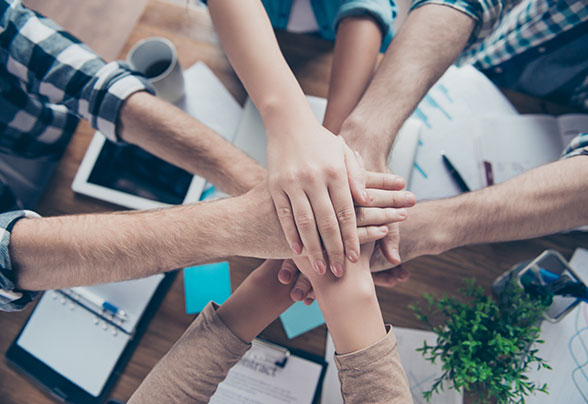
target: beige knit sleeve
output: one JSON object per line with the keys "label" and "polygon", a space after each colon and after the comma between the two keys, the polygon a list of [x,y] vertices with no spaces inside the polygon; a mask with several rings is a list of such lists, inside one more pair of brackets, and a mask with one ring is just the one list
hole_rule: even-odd
{"label": "beige knit sleeve", "polygon": [[229,370],[238,362],[251,346],[240,339],[231,332],[216,314],[216,305],[210,303],[193,322],[182,336],[172,348],[151,371],[130,399],[129,404],[139,403],[143,404],[158,403],[207,403],[216,390],[218,384],[224,380]]}
{"label": "beige knit sleeve", "polygon": [[397,351],[397,341],[391,326],[387,326],[389,331],[383,339],[371,346],[359,351],[343,355],[335,355],[335,362],[339,372],[343,397],[346,404],[402,404],[413,402],[408,382]]}

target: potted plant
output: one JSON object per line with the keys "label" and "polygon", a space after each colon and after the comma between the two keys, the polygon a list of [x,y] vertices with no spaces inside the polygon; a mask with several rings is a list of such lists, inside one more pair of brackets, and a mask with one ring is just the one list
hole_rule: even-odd
{"label": "potted plant", "polygon": [[539,338],[540,332],[539,324],[548,305],[547,301],[537,300],[524,292],[512,278],[495,301],[484,293],[482,288],[476,285],[473,279],[465,282],[465,287],[461,289],[462,299],[445,296],[437,299],[429,294],[424,295],[427,303],[425,308],[413,305],[411,307],[419,319],[437,334],[437,345],[431,346],[426,344],[419,349],[425,358],[434,363],[437,359],[442,362],[443,373],[434,383],[431,389],[423,394],[428,402],[433,395],[446,387],[473,393],[478,403],[492,401],[503,403],[524,402],[525,397],[536,391],[547,393],[547,385],[538,386],[524,374],[532,367],[551,369],[544,360],[538,357],[534,344],[543,343]]}

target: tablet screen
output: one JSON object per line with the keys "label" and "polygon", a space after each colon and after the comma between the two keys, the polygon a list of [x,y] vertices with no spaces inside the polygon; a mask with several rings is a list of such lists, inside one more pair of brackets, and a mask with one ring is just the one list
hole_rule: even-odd
{"label": "tablet screen", "polygon": [[97,185],[163,203],[176,205],[183,202],[189,189],[193,176],[184,170],[168,163],[135,146],[129,145],[119,145],[109,142],[104,142],[95,164],[88,178],[88,182]]}

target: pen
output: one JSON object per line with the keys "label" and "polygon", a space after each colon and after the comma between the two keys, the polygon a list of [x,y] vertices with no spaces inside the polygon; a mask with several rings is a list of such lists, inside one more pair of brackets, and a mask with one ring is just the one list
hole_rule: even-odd
{"label": "pen", "polygon": [[452,178],[453,178],[463,193],[464,192],[469,192],[470,189],[461,176],[457,170],[451,162],[447,157],[444,152],[441,152],[441,156],[444,164]]}
{"label": "pen", "polygon": [[99,308],[120,320],[124,322],[128,319],[126,312],[118,308],[118,307],[93,293],[85,288],[81,287],[77,287],[68,290],[64,290],[66,294],[71,296],[75,293],[75,296],[84,300]]}

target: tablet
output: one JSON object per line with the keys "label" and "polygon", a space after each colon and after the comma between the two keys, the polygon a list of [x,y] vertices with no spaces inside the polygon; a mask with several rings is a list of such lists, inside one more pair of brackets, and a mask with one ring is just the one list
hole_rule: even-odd
{"label": "tablet", "polygon": [[126,323],[120,324],[88,305],[81,304],[78,296],[69,297],[62,291],[48,291],[43,294],[34,310],[6,353],[8,364],[27,377],[45,392],[62,402],[95,404],[103,403],[117,378],[123,371],[147,326],[165,295],[175,276],[175,272],[164,275],[156,275],[143,279],[106,284],[83,288],[86,293],[96,296],[125,311]]}
{"label": "tablet", "polygon": [[205,183],[203,178],[196,176],[153,155],[134,145],[119,145],[108,141],[100,132],[96,132],[89,146],[72,185],[72,189],[76,192],[107,201],[122,206],[134,209],[148,209],[188,203],[198,201]]}

